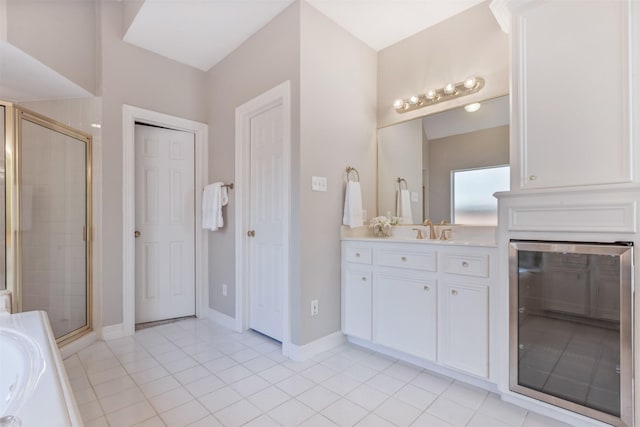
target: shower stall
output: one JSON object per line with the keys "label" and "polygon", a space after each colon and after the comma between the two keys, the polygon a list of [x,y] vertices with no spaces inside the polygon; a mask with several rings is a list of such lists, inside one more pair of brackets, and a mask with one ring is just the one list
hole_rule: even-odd
{"label": "shower stall", "polygon": [[47,312],[55,336],[60,346],[90,331],[92,327],[91,263],[92,255],[92,200],[91,135],[11,103],[0,101],[0,134],[3,139],[5,150],[1,152],[0,189],[4,203],[0,210],[3,220],[1,225],[4,229],[0,263],[0,289],[10,290],[12,297],[12,312],[42,310]]}

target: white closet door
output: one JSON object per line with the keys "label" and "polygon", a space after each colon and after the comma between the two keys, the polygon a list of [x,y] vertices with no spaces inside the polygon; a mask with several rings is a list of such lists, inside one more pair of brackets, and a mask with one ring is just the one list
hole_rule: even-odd
{"label": "white closet door", "polygon": [[286,262],[283,244],[284,197],[282,193],[284,176],[283,153],[283,107],[279,105],[251,118],[250,147],[251,151],[250,158],[251,167],[250,226],[255,234],[249,241],[250,265],[249,304],[249,327],[277,340],[282,340],[283,332],[283,293],[286,288],[284,267]]}
{"label": "white closet door", "polygon": [[191,133],[136,124],[135,135],[136,177],[135,181],[136,219],[136,230],[141,234],[136,239],[136,323],[146,322],[195,315],[195,275],[194,146],[194,137]]}

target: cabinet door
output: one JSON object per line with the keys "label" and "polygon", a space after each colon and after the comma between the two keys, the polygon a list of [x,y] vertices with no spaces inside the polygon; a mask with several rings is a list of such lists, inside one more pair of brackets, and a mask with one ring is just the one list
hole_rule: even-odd
{"label": "cabinet door", "polygon": [[372,294],[371,273],[370,269],[346,265],[344,268],[344,274],[342,286],[342,330],[344,334],[368,340],[371,340],[371,328]]}
{"label": "cabinet door", "polygon": [[[513,82],[514,106],[513,129],[520,146],[513,150],[513,159],[520,164],[520,187],[525,188],[540,188],[630,182],[632,175],[630,124],[629,43],[629,1],[594,0],[589,2],[567,1],[532,2],[514,15],[514,77]],[[522,150],[519,156],[516,149]]]}
{"label": "cabinet door", "polygon": [[406,353],[415,356],[432,361],[436,361],[437,299],[437,289],[435,280],[419,279],[382,273],[377,273],[374,278],[373,305],[373,340],[377,343]]}
{"label": "cabinet door", "polygon": [[489,320],[488,315],[488,286],[481,285],[440,282],[441,308],[440,319],[442,327],[439,343],[442,347],[442,364],[488,379]]}

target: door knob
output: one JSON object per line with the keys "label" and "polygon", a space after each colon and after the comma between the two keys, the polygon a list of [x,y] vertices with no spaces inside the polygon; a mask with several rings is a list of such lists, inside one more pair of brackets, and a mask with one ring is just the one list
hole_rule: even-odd
{"label": "door knob", "polygon": [[134,237],[136,238],[140,237],[141,234],[140,231],[136,230],[134,233]]}
{"label": "door knob", "polygon": [[255,237],[255,230],[250,230],[247,232],[247,236],[250,237]]}

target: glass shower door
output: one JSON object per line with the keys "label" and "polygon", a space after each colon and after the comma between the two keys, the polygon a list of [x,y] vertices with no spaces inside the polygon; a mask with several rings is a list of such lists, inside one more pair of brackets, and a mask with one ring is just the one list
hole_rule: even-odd
{"label": "glass shower door", "polygon": [[90,211],[90,137],[42,117],[21,111],[19,128],[17,184],[18,190],[18,269],[21,298],[21,311],[42,310],[47,312],[55,337],[60,342],[76,336],[90,329],[90,258],[89,231]]}

